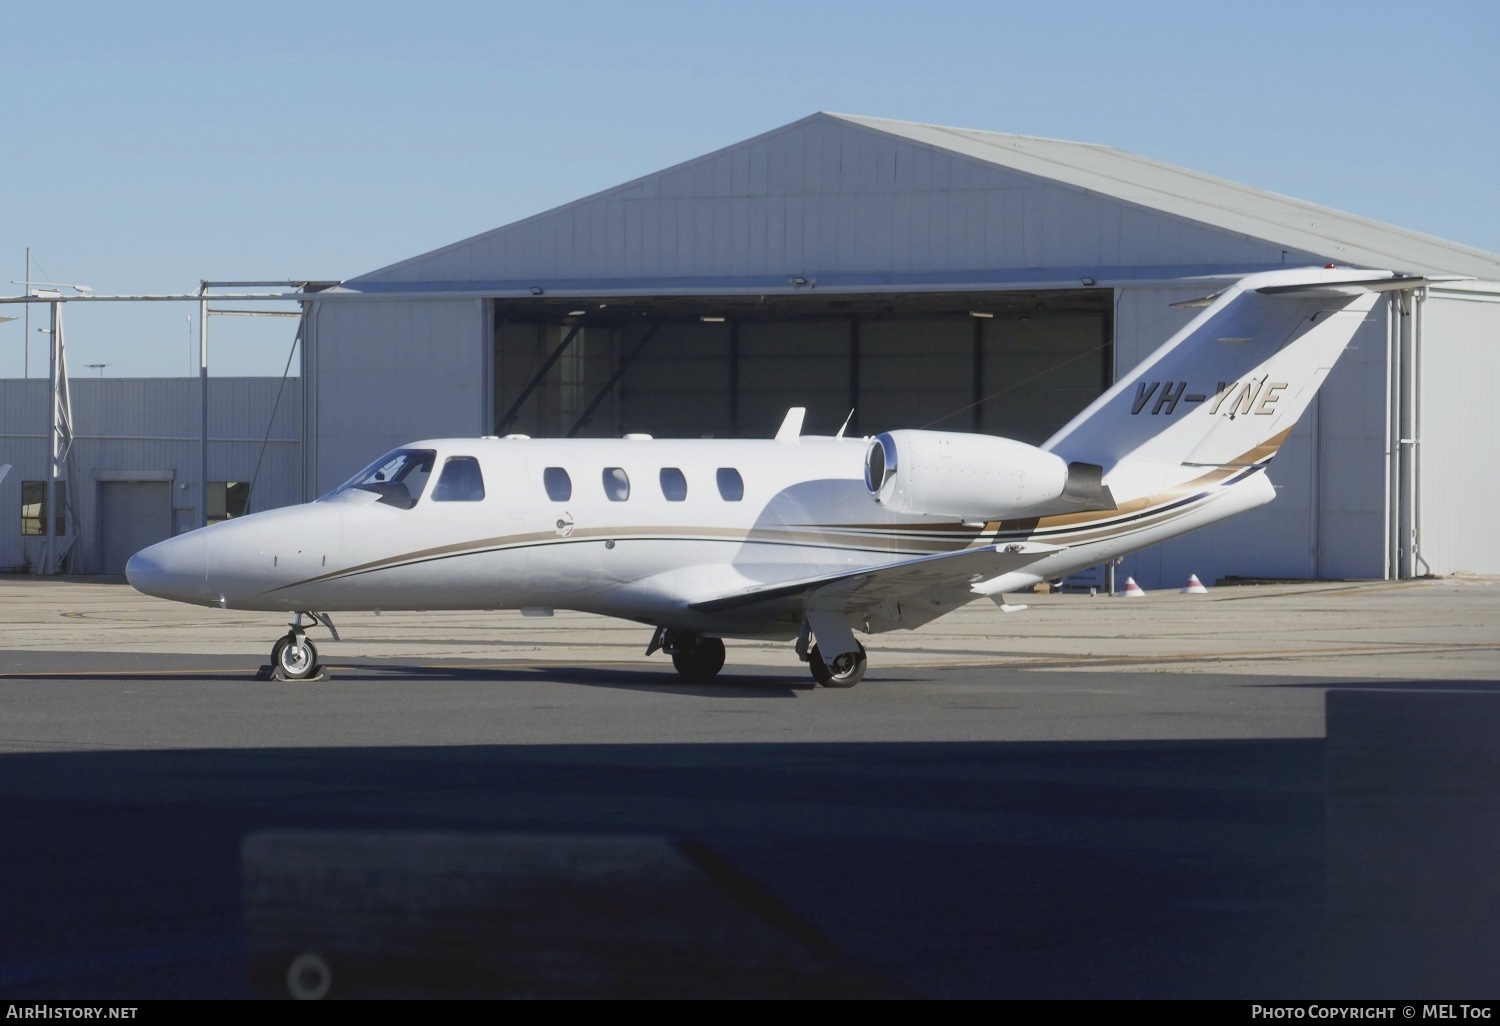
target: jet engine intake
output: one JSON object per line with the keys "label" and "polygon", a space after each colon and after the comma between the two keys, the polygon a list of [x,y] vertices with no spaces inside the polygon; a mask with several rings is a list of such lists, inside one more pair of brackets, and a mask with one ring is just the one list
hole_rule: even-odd
{"label": "jet engine intake", "polygon": [[992,520],[1079,506],[1067,500],[1070,481],[1070,465],[1057,455],[1013,439],[977,434],[912,430],[898,430],[877,435],[866,450],[865,484],[876,501],[894,513],[952,516],[968,520]]}

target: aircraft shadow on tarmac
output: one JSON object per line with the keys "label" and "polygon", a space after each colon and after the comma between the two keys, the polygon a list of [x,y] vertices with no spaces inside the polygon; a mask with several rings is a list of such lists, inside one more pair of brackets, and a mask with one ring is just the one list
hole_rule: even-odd
{"label": "aircraft shadow on tarmac", "polygon": [[[688,683],[669,666],[474,663],[462,662],[394,662],[369,659],[337,661],[325,664],[328,680],[296,681],[257,680],[254,670],[224,669],[222,657],[206,665],[204,659],[178,667],[178,660],[164,661],[160,668],[46,670],[46,676],[92,682],[160,680],[167,677],[230,683],[242,683],[271,688],[313,688],[331,682],[359,683],[397,680],[412,683],[443,681],[504,683],[542,680],[600,688],[636,690],[690,696],[792,697],[817,686],[811,676],[794,668],[771,667],[722,672],[710,682]],[[886,671],[860,685],[920,684],[922,679]],[[36,679],[38,672],[0,673],[0,680]]]}

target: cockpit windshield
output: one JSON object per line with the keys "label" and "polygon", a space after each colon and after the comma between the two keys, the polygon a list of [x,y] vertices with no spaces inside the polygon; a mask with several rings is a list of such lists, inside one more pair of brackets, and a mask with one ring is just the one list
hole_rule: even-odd
{"label": "cockpit windshield", "polygon": [[378,496],[378,501],[402,509],[410,509],[421,496],[435,462],[435,451],[428,449],[398,449],[381,457],[323,498],[329,499],[354,489],[372,493]]}

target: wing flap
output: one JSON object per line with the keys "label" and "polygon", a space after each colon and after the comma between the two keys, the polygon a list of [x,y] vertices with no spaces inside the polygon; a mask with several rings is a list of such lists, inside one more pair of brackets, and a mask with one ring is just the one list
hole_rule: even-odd
{"label": "wing flap", "polygon": [[1029,543],[988,546],[799,579],[755,586],[691,603],[692,610],[720,614],[768,604],[784,604],[839,614],[854,624],[867,624],[870,630],[914,627],[986,594],[982,584],[1023,568],[1060,549],[1056,546]]}

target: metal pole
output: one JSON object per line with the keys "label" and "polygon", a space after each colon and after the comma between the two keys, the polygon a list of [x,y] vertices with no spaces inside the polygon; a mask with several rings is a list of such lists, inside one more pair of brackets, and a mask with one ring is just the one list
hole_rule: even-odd
{"label": "metal pole", "polygon": [[1427,288],[1413,289],[1412,372],[1411,402],[1412,444],[1409,449],[1411,457],[1411,525],[1410,544],[1412,556],[1412,577],[1428,574],[1431,570],[1421,552],[1422,516],[1422,455],[1423,407],[1424,313]]}
{"label": "metal pole", "polygon": [[51,315],[51,328],[49,354],[49,380],[51,385],[49,441],[50,449],[50,470],[47,483],[46,500],[44,511],[45,556],[42,566],[42,574],[53,573],[53,560],[57,542],[55,529],[57,508],[56,504],[59,469],[60,442],[58,429],[59,415],[59,340],[61,336],[60,317],[60,303],[56,301],[49,304]]}
{"label": "metal pole", "polygon": [[[29,340],[30,336],[29,315],[31,304],[25,303],[25,315],[23,345],[24,355],[23,359],[24,377],[29,379]],[[30,246],[26,250],[26,285],[27,295],[30,296]]]}
{"label": "metal pole", "polygon": [[206,294],[199,301],[199,369],[200,391],[200,428],[197,527],[201,528],[207,525],[208,442],[208,349],[207,318],[208,300]]}
{"label": "metal pole", "polygon": [[1413,349],[1414,300],[1411,291],[1403,291],[1399,293],[1401,306],[1399,369],[1401,377],[1398,440],[1400,456],[1398,484],[1398,513],[1400,556],[1397,575],[1400,580],[1415,577],[1413,505],[1415,458],[1414,452],[1415,438],[1414,404],[1415,400],[1415,373]]}
{"label": "metal pole", "polygon": [[1385,379],[1383,509],[1382,536],[1384,547],[1383,580],[1395,579],[1398,562],[1397,543],[1395,482],[1397,475],[1399,446],[1395,440],[1397,402],[1395,397],[1397,377],[1395,361],[1399,297],[1393,296],[1386,299]]}

